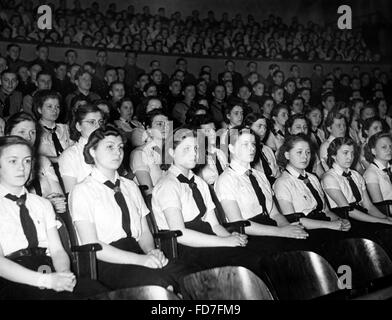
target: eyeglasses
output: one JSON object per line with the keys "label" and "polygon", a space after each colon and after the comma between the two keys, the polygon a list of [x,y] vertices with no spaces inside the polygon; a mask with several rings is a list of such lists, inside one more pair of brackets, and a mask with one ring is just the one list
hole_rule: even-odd
{"label": "eyeglasses", "polygon": [[100,126],[104,125],[105,121],[102,119],[98,120],[94,119],[89,119],[91,120],[84,120],[81,122],[86,122],[88,125],[93,126],[98,126],[96,125]]}

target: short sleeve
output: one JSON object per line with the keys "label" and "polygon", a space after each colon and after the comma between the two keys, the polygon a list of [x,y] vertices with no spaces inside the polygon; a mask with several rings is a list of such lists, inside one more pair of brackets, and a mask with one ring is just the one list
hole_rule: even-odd
{"label": "short sleeve", "polygon": [[88,202],[91,197],[87,194],[86,190],[86,185],[77,184],[70,193],[69,198],[69,207],[73,222],[80,221],[88,221],[94,224],[94,219],[91,212],[91,208],[94,207]]}
{"label": "short sleeve", "polygon": [[146,155],[144,151],[139,149],[137,149],[132,151],[130,158],[130,166],[134,174],[137,171],[145,171],[150,172],[150,169],[148,165],[148,160]]}
{"label": "short sleeve", "polygon": [[40,164],[41,173],[46,177],[54,181],[58,182],[58,178],[57,175],[56,175],[52,164],[48,158],[44,156],[40,156],[39,158]]}
{"label": "short sleeve", "polygon": [[53,228],[57,228],[59,224],[58,223],[56,219],[56,217],[52,204],[47,200],[46,199],[42,199],[43,201],[43,210],[46,228],[46,230],[52,229]]}
{"label": "short sleeve", "polygon": [[148,208],[147,207],[139,188],[131,181],[127,182],[131,184],[132,184],[132,194],[139,213],[142,217],[146,216],[150,212]]}
{"label": "short sleeve", "polygon": [[374,183],[375,184],[379,184],[379,178],[377,174],[374,170],[371,170],[371,167],[369,167],[364,174],[364,177],[363,175],[366,184],[370,184]]}
{"label": "short sleeve", "polygon": [[177,208],[181,210],[182,208],[180,193],[180,185],[171,180],[167,180],[154,187],[153,191],[152,196],[159,207],[161,211],[163,211],[169,208]]}
{"label": "short sleeve", "polygon": [[236,183],[232,180],[228,174],[222,173],[218,178],[215,184],[215,191],[219,201],[228,200],[232,201],[236,201],[236,193],[237,193],[235,189]]}
{"label": "short sleeve", "polygon": [[277,200],[281,200],[291,202],[289,203],[293,203],[293,199],[292,192],[290,189],[290,184],[287,180],[282,178],[278,178],[274,184],[273,189],[275,193],[276,197]]}
{"label": "short sleeve", "polygon": [[326,189],[333,189],[340,190],[341,188],[341,187],[337,179],[330,174],[326,173],[323,177],[321,181],[322,188],[325,190]]}
{"label": "short sleeve", "polygon": [[75,168],[76,162],[76,161],[72,159],[71,153],[72,149],[68,149],[63,152],[60,156],[58,161],[59,163],[59,168],[61,176],[66,176],[70,177],[77,178],[77,169]]}

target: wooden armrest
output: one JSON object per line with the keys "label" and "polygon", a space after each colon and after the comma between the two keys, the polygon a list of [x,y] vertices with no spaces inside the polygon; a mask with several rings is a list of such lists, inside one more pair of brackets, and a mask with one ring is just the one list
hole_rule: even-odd
{"label": "wooden armrest", "polygon": [[373,203],[375,206],[381,206],[388,205],[392,205],[392,200],[384,200],[384,201]]}
{"label": "wooden armrest", "polygon": [[344,206],[342,207],[332,208],[331,211],[338,215],[341,218],[347,219],[348,217],[349,211],[350,211],[354,208],[351,206]]}
{"label": "wooden armrest", "polygon": [[96,243],[91,243],[93,244],[89,244],[78,246],[72,246],[71,249],[72,252],[79,252],[77,253],[84,252],[94,252],[102,250],[102,246],[100,244]]}
{"label": "wooden armrest", "polygon": [[296,212],[291,214],[285,215],[285,216],[289,223],[297,222],[301,219],[299,218],[302,218],[306,216],[301,212]]}
{"label": "wooden armrest", "polygon": [[227,223],[223,223],[223,227],[229,232],[238,232],[242,234],[245,234],[245,228],[246,226],[250,226],[250,221],[246,220],[240,220],[242,221],[238,221]]}
{"label": "wooden armrest", "polygon": [[161,239],[165,239],[176,238],[182,235],[182,232],[178,230],[173,231],[169,230],[161,230],[154,234],[154,237]]}

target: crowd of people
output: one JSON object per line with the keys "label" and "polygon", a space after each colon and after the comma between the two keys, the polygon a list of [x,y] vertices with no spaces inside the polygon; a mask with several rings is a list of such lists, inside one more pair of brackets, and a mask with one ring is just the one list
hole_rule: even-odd
{"label": "crowd of people", "polygon": [[[64,60],[55,62],[49,59],[49,47],[45,44],[36,45],[36,59],[28,62],[20,60],[21,47],[11,42],[0,60],[0,218],[0,298],[70,298],[84,291],[80,287],[86,285],[90,293],[142,285],[159,285],[181,293],[181,277],[194,271],[227,265],[242,265],[260,275],[260,259],[274,252],[293,250],[310,250],[318,252],[323,242],[340,240],[348,235],[378,240],[375,231],[390,228],[392,221],[381,201],[392,200],[392,162],[391,74],[376,67],[368,73],[354,64],[349,75],[337,67],[326,75],[323,65],[315,63],[312,74],[304,75],[298,65],[293,64],[286,75],[277,64],[271,64],[267,75],[259,75],[257,62],[249,61],[246,72],[237,72],[234,60],[227,60],[217,79],[212,78],[213,66],[203,65],[196,76],[188,70],[186,58],[178,57],[175,69],[169,74],[162,72],[159,59],[151,61],[149,71],[137,66],[137,53],[127,50],[123,67],[108,66],[106,49],[97,49],[95,61],[79,61],[78,52],[72,49],[64,50]],[[83,283],[71,272],[70,263],[58,237],[56,216],[69,211],[82,244],[99,243],[103,249],[97,252],[98,282]],[[178,239],[180,255],[178,260],[170,261],[155,245],[146,218],[149,211],[153,212],[159,229],[181,230],[182,234]],[[40,256],[55,272],[43,274],[34,271],[38,261],[15,262],[16,253],[37,247],[48,248],[51,258]],[[250,220],[245,234],[230,233],[220,224],[214,210],[219,203],[227,221]],[[339,207],[351,207],[348,216],[341,216],[333,210]]]}
{"label": "crowd of people", "polygon": [[92,2],[91,7],[83,8],[80,0],[75,0],[73,9],[67,8],[64,1],[60,1],[60,6],[53,9],[53,30],[40,30],[37,26],[36,8],[31,0],[18,3],[13,0],[0,2],[0,38],[64,45],[125,50],[131,50],[136,52],[163,53],[179,55],[186,54],[200,56],[210,56],[258,59],[285,59],[315,61],[379,62],[381,58],[379,48],[369,48],[360,29],[343,31],[334,26],[324,26],[311,21],[302,24],[295,16],[290,22],[283,21],[281,17],[270,14],[264,21],[257,21],[251,13],[246,18],[239,14],[231,16],[224,12],[221,17],[216,17],[213,11],[208,12],[207,17],[203,18],[198,10],[193,10],[190,16],[184,17],[179,10],[168,16],[164,7],[159,8],[156,13],[151,12],[149,6],[144,6],[141,12],[136,12],[133,5],[129,5],[126,10],[118,10],[116,3],[110,3],[106,11],[96,2]]}

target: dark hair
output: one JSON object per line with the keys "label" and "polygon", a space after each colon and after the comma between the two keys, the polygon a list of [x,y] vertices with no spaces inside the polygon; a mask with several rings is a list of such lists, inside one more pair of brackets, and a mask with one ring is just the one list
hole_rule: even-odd
{"label": "dark hair", "polygon": [[119,136],[123,139],[122,140],[124,144],[126,142],[126,138],[122,135],[121,131],[116,128],[112,126],[109,125],[104,128],[99,128],[92,132],[89,138],[87,143],[84,148],[83,153],[85,161],[88,164],[94,165],[95,163],[94,159],[90,153],[90,149],[96,150],[97,147],[99,142],[104,139],[108,136]]}
{"label": "dark hair", "polygon": [[[224,114],[227,115],[229,115],[234,107],[238,106],[242,108],[244,111],[244,107],[243,104],[240,100],[236,99],[237,100],[232,100],[227,106],[224,110]],[[226,116],[225,119],[225,121],[227,122],[229,121]]]}
{"label": "dark hair", "polygon": [[145,114],[143,125],[146,127],[144,128],[151,128],[152,124],[153,121],[156,116],[160,115],[164,116],[168,117],[167,116],[163,111],[162,109],[155,109]]}
{"label": "dark hair", "polygon": [[289,163],[289,159],[288,161],[285,156],[285,152],[288,152],[293,149],[295,144],[298,142],[307,142],[311,147],[311,143],[309,139],[306,135],[302,134],[299,134],[295,135],[290,135],[286,137],[282,145],[279,149],[276,158],[277,164],[278,164],[280,168],[284,169],[287,165]]}
{"label": "dark hair", "polygon": [[2,156],[4,149],[10,146],[17,145],[22,145],[27,146],[31,153],[31,154],[33,158],[33,150],[31,145],[26,140],[21,137],[17,136],[2,136],[4,137],[0,137],[0,157]]}
{"label": "dark hair", "polygon": [[14,127],[18,124],[24,121],[29,121],[33,122],[37,126],[36,120],[33,117],[33,116],[28,113],[24,112],[20,112],[13,114],[6,122],[6,124],[4,130],[4,134],[6,135],[10,135],[11,132]]}
{"label": "dark hair", "polygon": [[80,124],[85,118],[89,113],[94,113],[98,112],[104,117],[103,113],[102,112],[97,106],[90,104],[86,104],[78,107],[73,114],[70,124],[70,138],[74,141],[78,141],[81,136],[81,134],[76,128],[76,124],[78,123]]}
{"label": "dark hair", "polygon": [[389,138],[392,142],[392,137],[390,133],[380,132],[371,136],[368,141],[366,145],[365,143],[364,150],[365,159],[369,162],[373,162],[375,158],[371,150],[376,147],[377,142],[381,139],[384,138]]}
{"label": "dark hair", "polygon": [[382,120],[378,117],[373,117],[368,119],[367,119],[363,122],[362,129],[362,136],[365,138],[369,137],[368,136],[366,132],[367,131],[368,131],[373,124],[374,123],[376,122],[380,122],[382,126]]}
{"label": "dark hair", "polygon": [[274,106],[271,112],[271,118],[274,117],[278,116],[279,113],[281,109],[286,109],[288,113],[289,111],[289,107],[287,105],[283,104],[278,104]]}
{"label": "dark hair", "polygon": [[167,165],[171,163],[173,159],[168,153],[168,151],[171,147],[174,150],[180,145],[182,141],[189,137],[197,138],[197,131],[192,127],[188,125],[183,125],[185,126],[181,126],[174,130],[172,135],[169,135],[168,139],[165,140],[165,164]]}
{"label": "dark hair", "polygon": [[329,112],[325,121],[325,127],[327,128],[331,126],[334,122],[335,119],[341,120],[339,119],[345,119],[345,117],[341,114],[338,112]]}
{"label": "dark hair", "polygon": [[327,150],[327,155],[328,153],[327,160],[327,165],[331,168],[334,162],[333,156],[336,156],[339,149],[344,145],[353,146],[354,148],[354,159],[353,163],[354,163],[356,158],[357,158],[358,153],[358,149],[356,144],[352,138],[348,137],[342,137],[338,138],[335,138],[330,144]]}
{"label": "dark hair", "polygon": [[51,90],[42,90],[37,92],[34,96],[33,102],[33,112],[37,119],[38,119],[42,118],[38,111],[38,109],[43,107],[44,103],[49,99],[57,99],[60,104],[61,100],[61,96],[58,92]]}
{"label": "dark hair", "polygon": [[[305,116],[304,114],[294,114],[296,115],[289,116],[289,117],[285,124],[285,134],[286,136],[291,134],[289,131],[293,125],[296,120],[301,119],[305,121],[308,126],[308,129],[310,126],[309,121]],[[309,134],[309,131],[308,132]]]}

